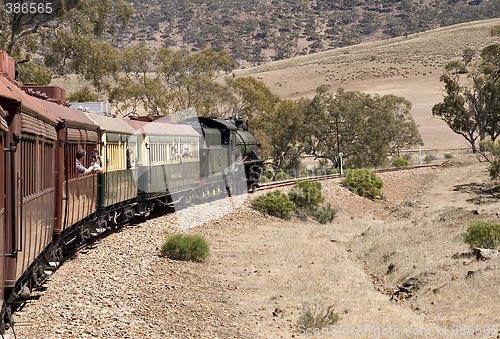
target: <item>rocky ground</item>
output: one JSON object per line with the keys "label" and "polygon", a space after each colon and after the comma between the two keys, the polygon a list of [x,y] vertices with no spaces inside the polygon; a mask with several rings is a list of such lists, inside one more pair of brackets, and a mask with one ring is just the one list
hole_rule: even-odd
{"label": "rocky ground", "polygon": [[[498,337],[500,321],[500,260],[478,261],[467,254],[470,250],[461,237],[469,221],[477,218],[497,220],[499,209],[498,192],[487,190],[488,181],[485,165],[466,157],[449,161],[445,166],[380,174],[385,182],[383,200],[371,201],[354,195],[342,187],[337,180],[323,181],[323,189],[328,201],[339,211],[331,224],[321,225],[314,222],[284,221],[258,213],[248,206],[249,197],[230,198],[188,208],[123,230],[107,237],[94,246],[79,253],[52,275],[39,299],[31,301],[16,316],[16,333],[18,338],[287,338],[314,335],[299,327],[296,322],[305,309],[322,310],[330,306],[339,314],[338,326],[322,333],[316,332],[317,336],[372,338],[452,337],[460,334],[460,325],[472,326],[461,330],[474,330],[476,336]],[[160,245],[168,235],[177,232],[201,233],[209,240],[212,255],[203,263],[177,262],[159,256]]]}

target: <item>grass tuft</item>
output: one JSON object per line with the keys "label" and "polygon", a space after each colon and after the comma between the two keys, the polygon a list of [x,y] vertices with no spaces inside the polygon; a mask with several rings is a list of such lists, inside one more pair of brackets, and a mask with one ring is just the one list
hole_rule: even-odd
{"label": "grass tuft", "polygon": [[314,329],[320,329],[336,324],[340,317],[334,310],[333,306],[328,306],[325,310],[325,308],[318,305],[305,305],[297,323],[299,330]]}

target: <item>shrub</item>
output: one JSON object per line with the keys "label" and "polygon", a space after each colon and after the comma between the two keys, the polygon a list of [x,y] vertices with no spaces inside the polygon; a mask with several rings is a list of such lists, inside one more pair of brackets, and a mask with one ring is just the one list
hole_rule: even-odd
{"label": "shrub", "polygon": [[499,178],[500,176],[500,159],[495,159],[491,164],[489,170],[489,175],[491,179],[495,180]]}
{"label": "shrub", "polygon": [[333,307],[334,306],[330,306],[325,310],[318,306],[305,306],[299,318],[297,324],[299,330],[314,329],[319,329],[327,327],[335,324],[340,318],[338,314],[334,312]]}
{"label": "shrub", "polygon": [[331,175],[335,174],[339,174],[339,169],[335,167],[330,167],[332,168],[327,169],[327,173],[325,174]]}
{"label": "shrub", "polygon": [[312,215],[315,220],[322,224],[325,224],[332,221],[334,218],[336,214],[336,210],[330,205],[332,204],[326,204],[328,205],[318,207],[314,210],[313,211]]}
{"label": "shrub", "polygon": [[429,163],[435,160],[437,160],[437,157],[433,154],[427,154],[424,159],[425,164],[426,163]]}
{"label": "shrub", "polygon": [[295,207],[294,210],[294,215],[299,219],[302,221],[306,221],[307,220],[309,216],[307,210],[300,208]]}
{"label": "shrub", "polygon": [[324,200],[321,189],[322,188],[321,183],[307,180],[303,181],[297,182],[295,186],[288,194],[289,199],[299,208],[314,207],[319,206]]}
{"label": "shrub", "polygon": [[470,223],[466,232],[463,237],[465,242],[469,244],[472,247],[477,247],[491,249],[495,249],[500,246],[500,223],[497,224],[490,222],[478,220]]}
{"label": "shrub", "polygon": [[275,181],[287,180],[291,178],[288,174],[282,171],[278,172],[277,172],[274,178]]}
{"label": "shrub", "polygon": [[407,153],[403,155],[403,159],[407,160],[409,163],[412,161],[412,155],[409,153]]}
{"label": "shrub", "polygon": [[266,183],[271,181],[271,179],[269,179],[266,175],[262,175],[260,179],[261,184],[262,183]]}
{"label": "shrub", "polygon": [[286,220],[290,219],[293,209],[293,204],[288,197],[288,195],[280,191],[276,190],[257,197],[250,202],[250,205],[255,209],[267,214],[281,218]]}
{"label": "shrub", "polygon": [[174,260],[179,260],[201,262],[205,260],[209,253],[209,246],[203,236],[199,235],[191,235],[175,234],[166,239],[161,248],[161,253],[162,255]]}
{"label": "shrub", "polygon": [[444,158],[448,160],[452,158],[453,158],[454,155],[451,153],[445,153],[444,156]]}
{"label": "shrub", "polygon": [[345,177],[343,181],[343,185],[351,191],[363,197],[374,199],[381,196],[381,189],[383,185],[382,179],[373,171],[365,169],[354,169],[346,172]]}
{"label": "shrub", "polygon": [[392,159],[391,165],[394,167],[399,167],[397,168],[404,167],[405,167],[409,165],[409,161],[402,157],[396,157]]}

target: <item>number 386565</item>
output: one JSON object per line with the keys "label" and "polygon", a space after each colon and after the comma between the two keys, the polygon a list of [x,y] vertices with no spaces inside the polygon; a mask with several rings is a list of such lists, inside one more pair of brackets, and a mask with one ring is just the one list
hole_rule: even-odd
{"label": "number 386565", "polygon": [[5,4],[5,11],[9,14],[29,14],[27,13],[34,14],[51,14],[53,11],[52,7],[52,3],[48,2],[10,2]]}

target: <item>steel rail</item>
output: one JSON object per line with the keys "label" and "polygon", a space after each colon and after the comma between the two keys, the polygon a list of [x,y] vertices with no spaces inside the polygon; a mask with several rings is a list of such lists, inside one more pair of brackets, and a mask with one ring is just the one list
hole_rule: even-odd
{"label": "steel rail", "polygon": [[[323,175],[303,177],[270,182],[259,184],[255,191],[262,191],[270,189],[292,185],[298,182],[307,180],[318,181],[341,178],[343,176],[339,174],[332,174],[328,175]],[[391,167],[385,168],[373,169],[374,172],[379,173],[394,172],[410,170],[424,168],[440,167],[443,163],[437,164],[428,164],[416,165],[401,167]]]}

